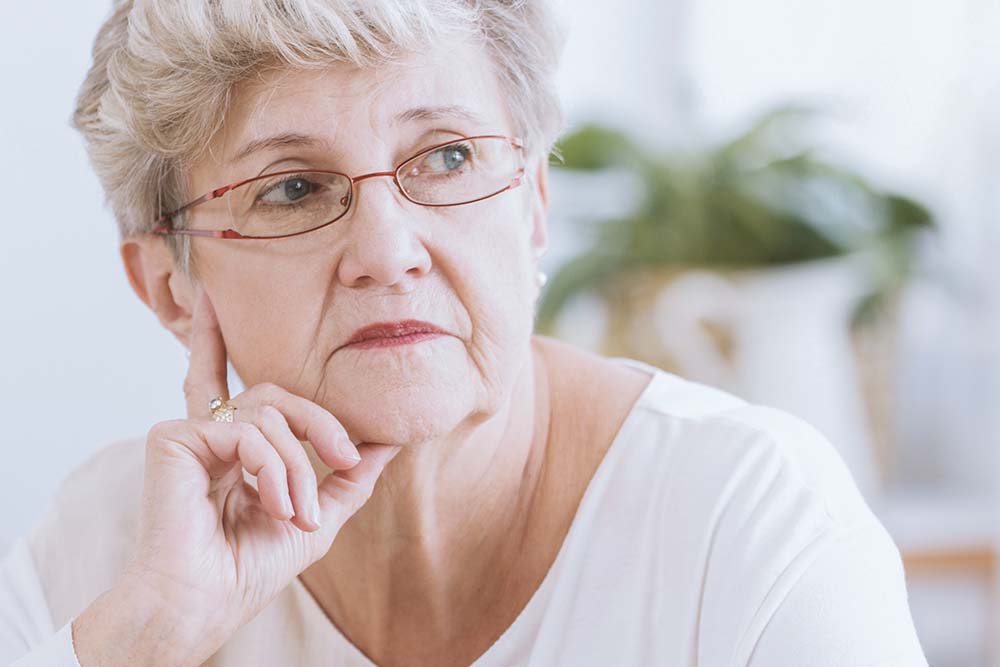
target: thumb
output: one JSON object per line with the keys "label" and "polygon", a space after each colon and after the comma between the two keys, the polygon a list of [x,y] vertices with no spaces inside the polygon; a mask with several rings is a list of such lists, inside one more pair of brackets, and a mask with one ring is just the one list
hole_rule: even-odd
{"label": "thumb", "polygon": [[335,523],[338,527],[363,506],[371,496],[378,479],[390,461],[402,450],[402,446],[374,443],[361,443],[357,448],[362,460],[350,469],[332,472],[325,477],[318,487],[318,496],[324,528],[330,522]]}

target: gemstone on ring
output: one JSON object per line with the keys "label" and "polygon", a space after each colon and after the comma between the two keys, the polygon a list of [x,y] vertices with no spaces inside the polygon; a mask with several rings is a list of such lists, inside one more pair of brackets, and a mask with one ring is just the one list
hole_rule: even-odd
{"label": "gemstone on ring", "polygon": [[213,421],[220,422],[234,422],[234,414],[237,408],[227,402],[224,402],[221,397],[216,397],[211,400],[209,405]]}

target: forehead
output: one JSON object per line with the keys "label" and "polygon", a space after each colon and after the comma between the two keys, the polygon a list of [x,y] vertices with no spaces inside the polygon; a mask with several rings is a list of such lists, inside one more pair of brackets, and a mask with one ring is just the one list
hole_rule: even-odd
{"label": "forehead", "polygon": [[376,144],[390,146],[432,128],[467,133],[511,133],[509,110],[503,101],[492,63],[480,47],[465,42],[419,54],[408,55],[396,62],[373,69],[359,69],[352,65],[338,63],[326,68],[309,70],[284,68],[264,70],[235,88],[223,127],[214,140],[211,153],[217,163],[235,163],[241,151],[254,141],[287,134],[309,135],[344,150],[370,148]]}

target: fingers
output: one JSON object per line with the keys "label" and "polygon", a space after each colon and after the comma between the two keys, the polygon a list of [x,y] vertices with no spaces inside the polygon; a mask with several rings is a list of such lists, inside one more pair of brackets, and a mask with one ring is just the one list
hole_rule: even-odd
{"label": "fingers", "polygon": [[[377,480],[388,464],[401,450],[401,446],[366,443],[358,447],[362,461],[352,469],[333,472],[317,485],[311,464],[277,409],[267,405],[255,410],[255,422],[241,421],[230,423],[195,420],[177,420],[159,423],[150,430],[150,443],[176,443],[191,452],[210,476],[217,476],[231,464],[237,463],[257,478],[257,487],[262,508],[271,516],[282,521],[291,520],[303,531],[310,532],[326,527],[334,532],[370,498]],[[314,505],[319,516],[313,517]]]}
{"label": "fingers", "polygon": [[364,463],[340,422],[326,409],[304,398],[291,393],[274,384],[264,383],[253,387],[233,400],[238,404],[237,419],[254,423],[281,456],[288,472],[288,486],[295,513],[293,522],[301,529],[311,532],[317,530],[325,520],[318,498],[319,492],[315,471],[300,440],[309,441],[325,464],[333,470],[351,469],[356,466],[363,466],[361,471],[348,478],[359,479],[368,474],[367,469],[380,460],[378,453],[370,457],[368,463]]}
{"label": "fingers", "polygon": [[[285,464],[278,452],[254,424],[243,422],[230,423],[188,420],[174,420],[157,423],[149,432],[148,445],[157,449],[152,451],[166,451],[178,447],[194,455],[209,477],[217,477],[237,462],[257,478],[258,491],[263,509],[276,518],[286,520],[293,516],[293,507],[290,501]],[[166,503],[171,501],[169,495],[163,499]]]}
{"label": "fingers", "polygon": [[[231,473],[233,464],[237,464],[257,478],[257,489],[263,511],[279,521],[292,521],[301,531],[313,533],[321,540],[332,538],[344,523],[368,501],[380,476],[388,464],[401,450],[400,446],[369,443],[360,444],[361,462],[351,469],[333,472],[317,485],[314,471],[301,445],[295,438],[279,411],[271,405],[253,409],[253,421],[219,422],[200,420],[176,420],[159,423],[150,430],[148,444],[156,448],[147,453],[147,463],[157,459],[162,466],[170,452],[193,454],[209,478],[218,478]],[[178,489],[172,489],[161,499],[169,503]]]}
{"label": "fingers", "polygon": [[183,384],[189,418],[209,417],[209,400],[220,395],[224,401],[229,399],[227,379],[227,356],[224,342],[212,304],[203,286],[198,285],[196,293],[190,341],[190,358],[188,371]]}
{"label": "fingers", "polygon": [[362,461],[357,449],[351,441],[343,425],[327,410],[316,403],[287,391],[275,384],[265,383],[253,387],[242,394],[236,402],[242,406],[245,403],[260,406],[266,405],[273,406],[284,416],[290,429],[298,439],[310,442],[323,462],[331,469],[338,470],[352,467]]}
{"label": "fingers", "polygon": [[315,471],[302,445],[295,437],[281,412],[271,405],[238,409],[239,420],[232,423],[205,421],[192,421],[200,431],[207,451],[202,454],[223,463],[238,462],[251,474],[257,477],[257,487],[262,506],[272,516],[281,520],[290,520],[303,531],[311,532],[321,528],[321,514],[318,501],[318,486]]}
{"label": "fingers", "polygon": [[359,464],[348,470],[336,471],[326,476],[319,486],[319,496],[323,522],[341,525],[368,501],[374,490],[377,481],[390,461],[402,450],[401,446],[372,443],[363,443],[357,447],[363,459]]}
{"label": "fingers", "polygon": [[310,532],[319,528],[321,523],[316,474],[301,444],[292,433],[285,418],[276,407],[265,405],[254,409],[251,419],[281,458],[287,473],[287,486],[294,511],[294,523],[300,528]]}
{"label": "fingers", "polygon": [[362,443],[357,450],[362,453],[362,461],[351,469],[337,472],[336,476],[355,484],[363,485],[374,481],[379,476],[386,465],[401,451],[402,447],[395,445],[389,445],[377,443]]}

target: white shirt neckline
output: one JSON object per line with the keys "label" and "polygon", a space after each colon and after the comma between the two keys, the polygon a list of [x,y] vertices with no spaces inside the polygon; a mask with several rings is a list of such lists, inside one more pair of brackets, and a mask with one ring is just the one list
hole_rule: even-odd
{"label": "white shirt neckline", "polygon": [[[651,377],[629,411],[591,478],[579,503],[573,519],[556,556],[539,586],[514,620],[494,643],[475,660],[470,667],[488,667],[510,664],[507,655],[516,655],[524,638],[524,628],[539,628],[539,620],[561,570],[566,554],[575,540],[579,518],[590,513],[590,507],[595,501],[595,488],[600,486],[600,480],[609,474],[610,469],[628,440],[627,435],[634,427],[640,407],[650,399],[660,380],[667,375],[663,370],[641,361],[625,357],[615,357],[608,360],[647,372]],[[332,639],[349,655],[351,664],[361,664],[367,667],[378,667],[369,657],[350,641],[329,618],[299,578],[295,576],[290,585],[293,593],[307,600],[304,605],[318,616],[311,625],[324,625],[331,630]]]}

